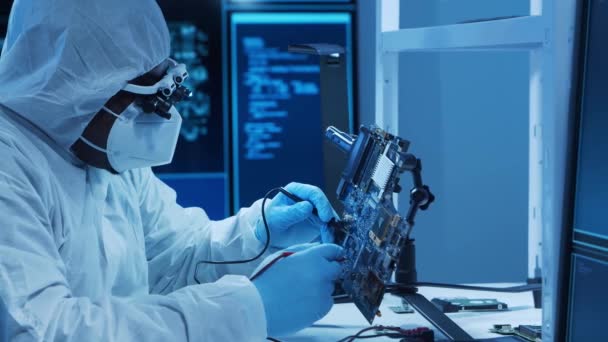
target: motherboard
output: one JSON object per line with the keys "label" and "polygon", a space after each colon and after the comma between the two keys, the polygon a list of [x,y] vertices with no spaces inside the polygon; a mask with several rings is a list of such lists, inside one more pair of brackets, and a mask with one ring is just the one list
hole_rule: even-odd
{"label": "motherboard", "polygon": [[[339,286],[351,298],[370,324],[379,313],[378,309],[385,293],[385,288],[396,268],[401,249],[409,237],[417,210],[425,210],[434,199],[427,186],[422,184],[420,160],[408,153],[409,141],[392,135],[376,126],[361,126],[358,136],[352,136],[333,127],[327,129],[326,136],[338,148],[348,154],[348,160],[337,189],[338,198],[344,206],[340,222],[334,226],[336,243],[344,247],[345,251],[344,267]],[[400,177],[406,172],[412,173],[413,185],[410,194],[410,208],[404,216],[397,211],[394,202],[394,194],[401,192]]]}

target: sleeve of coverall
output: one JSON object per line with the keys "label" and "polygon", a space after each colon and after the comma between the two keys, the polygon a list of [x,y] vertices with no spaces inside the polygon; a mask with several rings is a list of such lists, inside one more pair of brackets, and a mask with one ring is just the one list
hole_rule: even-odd
{"label": "sleeve of coverall", "polygon": [[[212,221],[201,208],[183,208],[176,203],[176,193],[159,179],[148,169],[141,169],[133,173],[134,182],[141,195],[141,212],[144,228],[147,255],[149,267],[149,279],[152,293],[168,293],[187,285],[196,284],[196,279],[202,283],[212,282],[227,274],[249,275],[262,260],[264,255],[252,263],[219,265],[198,263],[203,260],[221,261],[246,259],[255,256],[264,248],[255,236],[253,228],[260,214],[261,201],[254,203],[252,207],[241,209],[236,215],[220,221]],[[215,194],[204,194],[209,197]]]}
{"label": "sleeve of coverall", "polygon": [[3,157],[3,162],[0,166],[0,207],[3,211],[0,220],[0,296],[16,325],[9,328],[12,334],[11,340],[18,341],[254,341],[264,340],[266,334],[266,325],[263,305],[255,288],[246,278],[238,276],[227,276],[212,284],[188,286],[166,295],[144,295],[133,298],[121,298],[110,296],[93,301],[86,297],[74,296],[66,276],[67,271],[56,246],[49,211],[54,203],[49,203],[48,186],[34,186],[45,181],[44,170],[31,175],[36,167],[22,155],[12,156],[0,144],[0,153]]}

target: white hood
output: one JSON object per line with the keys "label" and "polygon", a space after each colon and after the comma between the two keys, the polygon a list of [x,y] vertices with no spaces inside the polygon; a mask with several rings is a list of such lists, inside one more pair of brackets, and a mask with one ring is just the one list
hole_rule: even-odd
{"label": "white hood", "polygon": [[149,71],[170,56],[170,37],[164,17],[155,0],[15,0],[10,16],[8,32],[0,60],[0,102],[37,126],[63,147],[67,149],[75,142],[95,113],[130,80]]}

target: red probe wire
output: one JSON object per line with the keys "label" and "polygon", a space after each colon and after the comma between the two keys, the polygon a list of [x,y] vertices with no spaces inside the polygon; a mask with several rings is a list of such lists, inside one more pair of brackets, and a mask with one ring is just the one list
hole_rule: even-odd
{"label": "red probe wire", "polygon": [[[295,252],[294,252],[287,251],[283,252],[263,267],[256,273],[252,276],[251,275],[250,281],[252,281],[266,271],[277,262],[282,259],[290,256],[294,254]],[[344,262],[347,258],[342,257],[335,260],[340,263]]]}
{"label": "red probe wire", "polygon": [[286,251],[284,252],[283,252],[263,267],[256,273],[252,276],[251,276],[250,280],[252,281],[256,278],[262,274],[278,261],[292,255],[296,252],[292,252]]}

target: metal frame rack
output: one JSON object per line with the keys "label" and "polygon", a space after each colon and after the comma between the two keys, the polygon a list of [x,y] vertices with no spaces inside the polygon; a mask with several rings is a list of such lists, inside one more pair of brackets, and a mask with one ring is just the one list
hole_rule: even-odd
{"label": "metal frame rack", "polygon": [[398,112],[399,106],[399,54],[411,52],[435,52],[472,51],[482,53],[488,51],[529,51],[530,72],[529,77],[529,167],[528,272],[529,278],[538,277],[535,271],[538,259],[541,265],[543,284],[542,299],[543,309],[543,339],[554,340],[557,317],[557,295],[560,272],[559,265],[561,250],[560,238],[563,227],[563,204],[565,194],[568,134],[571,105],[573,57],[576,29],[577,0],[530,0],[530,10],[527,16],[459,24],[405,29],[399,29],[399,0],[378,0],[376,4],[376,123],[381,127],[398,134],[399,120]]}

